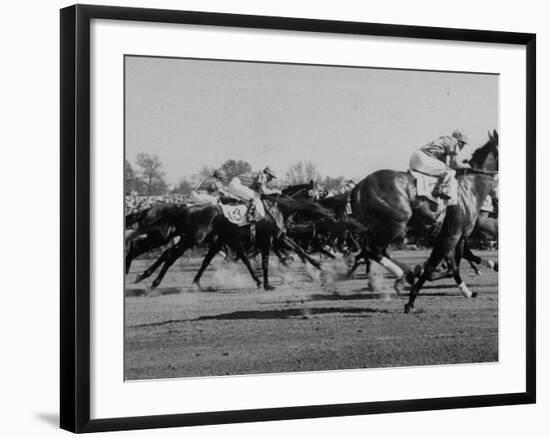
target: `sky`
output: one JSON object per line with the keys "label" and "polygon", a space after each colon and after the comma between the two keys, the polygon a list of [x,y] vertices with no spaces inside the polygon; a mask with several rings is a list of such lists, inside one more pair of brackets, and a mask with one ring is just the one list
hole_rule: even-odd
{"label": "sky", "polygon": [[173,184],[196,173],[204,166],[217,167],[230,158],[248,161],[257,171],[268,165],[283,177],[291,162],[312,161],[323,176],[361,179],[376,170],[384,168],[406,170],[411,153],[433,139],[459,128],[469,137],[474,147],[480,146],[488,139],[487,130],[498,129],[498,75],[328,66],[298,65],[229,61],[126,56],[125,75],[126,158],[133,164],[138,153],[157,154],[163,164],[167,181]]}

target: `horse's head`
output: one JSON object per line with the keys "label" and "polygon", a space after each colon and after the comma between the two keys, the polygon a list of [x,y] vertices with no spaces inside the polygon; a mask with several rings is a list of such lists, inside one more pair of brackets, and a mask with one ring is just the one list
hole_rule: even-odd
{"label": "horse's head", "polygon": [[499,136],[497,131],[493,130],[492,134],[489,130],[489,139],[486,144],[476,150],[473,154],[470,163],[472,169],[489,172],[498,172],[498,156]]}
{"label": "horse's head", "polygon": [[319,195],[316,189],[315,184],[312,179],[309,183],[305,184],[291,185],[282,190],[282,194],[289,196],[296,199],[312,199],[318,198]]}

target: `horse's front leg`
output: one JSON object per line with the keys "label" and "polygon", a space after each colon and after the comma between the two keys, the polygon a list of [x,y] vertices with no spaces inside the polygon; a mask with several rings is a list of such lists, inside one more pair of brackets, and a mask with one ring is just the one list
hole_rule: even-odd
{"label": "horse's front leg", "polygon": [[[420,290],[426,281],[430,278],[446,255],[453,255],[452,252],[456,247],[460,240],[460,235],[448,235],[444,236],[440,235],[432,252],[420,277],[413,285],[409,294],[409,300],[405,307],[405,313],[409,313],[414,307],[414,303],[418,295]],[[460,257],[462,254],[460,251]]]}
{"label": "horse's front leg", "polygon": [[181,243],[181,242],[171,247],[164,251],[150,267],[146,269],[143,273],[138,275],[135,280],[135,283],[138,283],[147,278],[151,276],[158,268],[162,264],[170,260],[174,257],[174,254],[178,252],[178,247]]}
{"label": "horse's front leg", "polygon": [[186,242],[180,241],[175,246],[170,254],[169,258],[165,261],[159,273],[153,282],[150,288],[155,289],[160,284],[165,275],[167,271],[179,257],[181,257],[188,248],[192,246],[191,244]]}
{"label": "horse's front leg", "polygon": [[419,278],[413,285],[409,293],[409,301],[405,305],[405,313],[409,313],[414,307],[414,303],[422,287],[429,277],[435,268],[432,265],[428,264],[427,265]]}

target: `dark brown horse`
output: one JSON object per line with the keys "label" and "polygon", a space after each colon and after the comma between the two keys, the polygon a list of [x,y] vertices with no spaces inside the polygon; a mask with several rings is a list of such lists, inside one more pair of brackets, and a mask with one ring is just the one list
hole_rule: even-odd
{"label": "dark brown horse", "polygon": [[[136,256],[138,249],[140,254],[150,251],[160,246],[168,244],[172,238],[178,237],[178,242],[163,252],[154,264],[136,278],[136,283],[150,276],[162,265],[162,269],[151,285],[153,289],[159,285],[170,266],[187,250],[195,246],[199,246],[206,243],[213,229],[213,221],[220,213],[219,207],[212,205],[174,205],[169,208],[158,210],[156,214],[156,219],[148,221],[142,228],[148,231],[145,238],[127,242],[129,246],[126,256],[126,265],[128,270],[130,258]],[[168,234],[159,234],[159,230],[170,230]],[[134,242],[140,245],[133,247]],[[149,217],[154,218],[151,213]]]}
{"label": "dark brown horse", "polygon": [[266,197],[263,201],[267,215],[255,223],[254,237],[251,236],[251,226],[238,226],[228,221],[223,215],[219,215],[214,219],[212,233],[214,241],[203,261],[199,270],[194,278],[193,282],[201,291],[200,278],[216,254],[225,246],[230,247],[243,262],[259,288],[262,283],[255,273],[246,253],[255,248],[260,251],[263,276],[263,287],[265,291],[276,289],[269,283],[269,259],[270,251],[274,249],[274,245],[281,245],[295,252],[304,262],[308,262],[318,269],[322,268],[319,263],[310,257],[295,243],[285,233],[284,216],[276,201],[272,198]]}
{"label": "dark brown horse", "polygon": [[139,212],[127,215],[125,219],[127,232],[126,239],[126,253],[125,257],[126,273],[128,273],[132,262],[136,257],[147,252],[164,245],[169,244],[172,239],[183,233],[182,227],[186,227],[185,215],[189,213],[188,207],[180,204],[171,203],[169,204],[157,204]]}
{"label": "dark brown horse", "polygon": [[[359,183],[351,192],[352,215],[369,230],[360,257],[377,261],[397,277],[395,288],[399,294],[403,290],[405,280],[413,285],[415,276],[408,266],[391,258],[387,251],[389,245],[400,241],[404,238],[408,228],[412,228],[416,235],[429,235],[443,227],[437,211],[429,200],[417,196],[415,178],[408,172],[401,172],[390,170],[380,170],[370,175]],[[472,170],[464,172],[458,176],[460,184],[458,207],[470,212],[473,220],[471,226],[473,230],[482,203],[495,184],[493,172],[498,171],[498,133],[489,133],[489,141],[475,152],[470,163]],[[436,269],[432,269],[424,281],[430,278]],[[472,204],[480,199],[479,209]],[[462,257],[462,247],[459,255]]]}
{"label": "dark brown horse", "polygon": [[358,250],[359,246],[357,240],[360,234],[366,230],[363,226],[348,214],[348,202],[350,193],[348,192],[318,199],[314,202],[326,210],[331,212],[334,217],[329,219],[314,220],[310,214],[298,214],[291,217],[287,223],[288,234],[305,249],[314,252],[318,252],[330,258],[335,258],[334,254],[330,252],[327,248],[346,254]]}
{"label": "dark brown horse", "polygon": [[[186,207],[182,206],[180,216],[171,215],[178,223],[172,225],[177,228],[173,233],[181,238],[176,244],[165,250],[159,258],[145,271],[137,277],[136,283],[150,276],[162,265],[161,270],[150,287],[155,288],[159,285],[170,266],[191,247],[205,243],[209,243],[209,249],[193,282],[201,290],[200,279],[204,271],[216,254],[224,248],[230,248],[245,265],[258,287],[262,284],[252,268],[247,252],[258,249],[262,256],[262,265],[264,280],[263,285],[266,290],[274,289],[269,283],[268,268],[270,250],[278,251],[279,246],[289,249],[297,254],[304,263],[308,262],[320,270],[320,264],[310,257],[284,233],[284,218],[283,211],[290,213],[304,209],[326,218],[330,213],[309,202],[273,197],[264,201],[267,214],[262,220],[256,222],[253,229],[250,225],[238,226],[228,221],[219,206],[194,206]],[[159,223],[163,222],[161,217]]]}
{"label": "dark brown horse", "polygon": [[413,309],[415,300],[424,283],[434,271],[444,257],[454,254],[450,259],[454,264],[454,279],[463,295],[468,298],[478,295],[471,292],[460,276],[459,266],[463,253],[464,243],[474,230],[482,205],[488,195],[494,188],[496,184],[495,177],[498,171],[498,133],[494,131],[487,144],[475,152],[470,162],[472,169],[466,169],[459,174],[458,205],[448,207],[442,229],[439,234],[435,245],[422,274],[412,287],[409,296],[409,300],[405,307],[405,312],[409,313]]}

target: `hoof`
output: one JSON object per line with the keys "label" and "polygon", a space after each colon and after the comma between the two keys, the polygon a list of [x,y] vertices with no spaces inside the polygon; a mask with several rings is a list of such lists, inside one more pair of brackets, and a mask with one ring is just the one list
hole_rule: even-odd
{"label": "hoof", "polygon": [[405,291],[405,284],[406,280],[405,277],[403,277],[399,279],[394,283],[394,288],[398,296],[402,295]]}
{"label": "hoof", "polygon": [[424,269],[423,265],[421,264],[417,264],[419,265],[416,265],[412,272],[412,273],[415,278],[419,278],[421,276]]}
{"label": "hoof", "polygon": [[408,303],[406,305],[405,303],[404,309],[404,313],[408,314],[409,313],[410,313],[413,308],[413,305]]}
{"label": "hoof", "polygon": [[197,282],[193,281],[192,286],[198,289],[198,291],[203,292],[205,291],[203,287],[201,286],[199,282]]}
{"label": "hoof", "polygon": [[471,298],[476,298],[478,296],[478,292],[473,292],[471,296]]}
{"label": "hoof", "polygon": [[264,286],[264,290],[266,291],[270,291],[275,290],[275,287],[269,284],[265,284]]}
{"label": "hoof", "polygon": [[256,284],[258,289],[260,289],[262,285],[261,281],[257,281]]}

